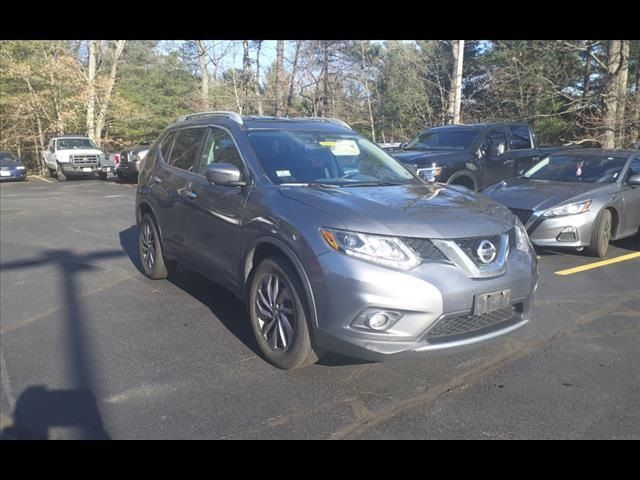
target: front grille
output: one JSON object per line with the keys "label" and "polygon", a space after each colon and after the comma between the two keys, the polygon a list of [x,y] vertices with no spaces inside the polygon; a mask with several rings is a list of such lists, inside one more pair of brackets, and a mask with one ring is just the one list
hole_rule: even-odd
{"label": "front grille", "polygon": [[440,320],[427,332],[426,339],[431,340],[473,332],[505,322],[513,318],[516,312],[515,306],[511,306],[503,309],[498,310],[481,315],[469,315],[444,318]]}
{"label": "front grille", "polygon": [[483,240],[489,240],[499,251],[501,243],[501,235],[496,236],[482,237],[455,239],[454,241],[467,256],[473,261],[476,266],[486,266],[486,264],[480,260],[477,251],[480,244]]}
{"label": "front grille", "polygon": [[422,238],[411,238],[407,237],[402,239],[404,243],[412,249],[419,256],[424,260],[448,262],[448,258],[435,246],[431,240]]}
{"label": "front grille", "polygon": [[523,225],[528,221],[531,216],[533,212],[532,210],[523,209],[511,208],[510,207],[511,212],[519,218]]}
{"label": "front grille", "polygon": [[98,155],[71,155],[71,164],[79,166],[98,166]]}

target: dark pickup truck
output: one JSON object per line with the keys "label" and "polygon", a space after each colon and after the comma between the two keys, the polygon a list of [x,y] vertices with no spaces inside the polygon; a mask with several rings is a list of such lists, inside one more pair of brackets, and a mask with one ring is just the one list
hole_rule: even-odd
{"label": "dark pickup truck", "polygon": [[450,125],[427,129],[406,144],[402,144],[398,150],[388,150],[389,154],[426,180],[459,185],[478,191],[490,185],[506,179],[518,176],[545,156],[562,147],[539,147],[535,134],[529,125],[508,123],[482,123],[484,124]]}

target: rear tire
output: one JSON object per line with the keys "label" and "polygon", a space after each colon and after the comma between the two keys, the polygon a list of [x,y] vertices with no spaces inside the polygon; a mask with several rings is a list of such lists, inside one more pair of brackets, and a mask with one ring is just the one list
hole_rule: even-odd
{"label": "rear tire", "polygon": [[153,217],[148,213],[143,216],[140,224],[138,236],[139,238],[139,256],[141,261],[143,273],[148,277],[155,280],[167,278],[175,272],[178,263],[175,260],[171,261],[166,259],[163,252],[159,234]]}
{"label": "rear tire", "polygon": [[590,246],[585,248],[585,251],[588,255],[602,258],[606,255],[611,237],[612,215],[610,210],[605,209],[600,212],[594,224]]}
{"label": "rear tire", "polygon": [[319,353],[312,345],[309,326],[306,299],[303,288],[293,267],[283,258],[275,256],[263,260],[252,275],[249,292],[249,310],[252,329],[259,347],[265,359],[278,368],[285,369],[301,368],[315,363],[319,357]]}

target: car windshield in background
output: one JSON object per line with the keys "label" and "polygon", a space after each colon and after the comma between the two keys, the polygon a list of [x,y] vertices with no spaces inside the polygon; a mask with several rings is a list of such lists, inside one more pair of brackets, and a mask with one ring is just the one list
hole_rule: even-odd
{"label": "car windshield in background", "polygon": [[262,165],[270,179],[277,184],[302,183],[318,183],[338,186],[361,185],[394,185],[420,182],[415,177],[386,153],[366,139],[351,135],[308,131],[296,131],[262,130],[248,133],[249,139]]}
{"label": "car windshield in background", "polygon": [[560,155],[556,156],[550,156],[534,166],[523,175],[526,178],[534,180],[544,180],[564,182],[609,183],[616,181],[627,159],[620,157],[598,156],[581,156]]}
{"label": "car windshield in background", "polygon": [[58,150],[81,149],[97,149],[97,146],[90,139],[82,138],[69,138],[65,139],[57,139],[57,146]]}
{"label": "car windshield in background", "polygon": [[0,160],[16,160],[16,158],[9,152],[0,152]]}
{"label": "car windshield in background", "polygon": [[422,150],[465,150],[471,148],[471,144],[478,134],[476,130],[454,131],[449,131],[443,130],[441,131],[434,131],[422,133],[408,143],[405,149]]}

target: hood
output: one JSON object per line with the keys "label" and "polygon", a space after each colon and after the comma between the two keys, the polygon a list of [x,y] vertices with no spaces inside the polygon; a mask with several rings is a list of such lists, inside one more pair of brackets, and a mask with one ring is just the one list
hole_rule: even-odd
{"label": "hood", "polygon": [[402,163],[408,164],[425,165],[434,162],[441,164],[458,159],[461,156],[468,157],[468,152],[463,150],[404,150],[402,151],[390,153],[392,157]]}
{"label": "hood", "polygon": [[0,168],[4,167],[15,168],[16,166],[23,165],[21,161],[19,160],[14,160],[7,158],[0,158]]}
{"label": "hood", "polygon": [[483,196],[467,190],[463,192],[443,185],[414,184],[410,185],[371,187],[340,187],[336,188],[289,186],[280,187],[280,194],[315,208],[336,219],[336,224],[326,226],[382,235],[446,239],[453,238],[495,235],[509,230],[513,225],[513,216],[509,210]]}
{"label": "hood", "polygon": [[578,201],[602,190],[609,190],[613,184],[603,184],[556,182],[516,178],[502,182],[486,189],[483,193],[492,199],[508,207],[531,210],[547,209],[560,204],[569,203],[573,200]]}

